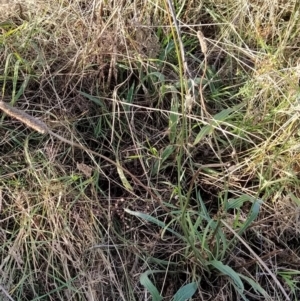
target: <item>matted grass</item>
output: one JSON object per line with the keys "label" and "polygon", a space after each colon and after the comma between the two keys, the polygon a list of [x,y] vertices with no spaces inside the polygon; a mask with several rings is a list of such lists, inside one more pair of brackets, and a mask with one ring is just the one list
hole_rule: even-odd
{"label": "matted grass", "polygon": [[[173,1],[57,1],[28,1],[20,3],[0,1],[0,77],[2,100],[45,122],[54,132],[114,160],[116,166],[51,137],[37,133],[9,116],[0,115],[0,300],[6,300],[288,300],[300,300],[299,285],[299,174],[300,170],[299,117],[299,61],[300,31],[298,1]],[[150,194],[118,167],[119,163],[149,187]]]}

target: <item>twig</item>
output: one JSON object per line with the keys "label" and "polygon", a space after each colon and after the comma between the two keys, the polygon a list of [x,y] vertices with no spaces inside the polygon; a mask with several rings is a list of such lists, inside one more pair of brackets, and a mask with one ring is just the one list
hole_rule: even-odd
{"label": "twig", "polygon": [[48,128],[46,124],[40,120],[30,115],[25,112],[7,104],[6,102],[0,101],[0,109],[8,115],[22,122],[31,128],[42,134],[46,133],[48,130]]}

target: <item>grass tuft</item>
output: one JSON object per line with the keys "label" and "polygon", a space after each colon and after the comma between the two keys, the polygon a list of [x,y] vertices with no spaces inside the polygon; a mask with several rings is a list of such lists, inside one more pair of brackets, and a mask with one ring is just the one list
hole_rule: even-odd
{"label": "grass tuft", "polygon": [[[0,85],[1,89],[0,146],[0,300],[7,300],[238,300],[299,300],[299,176],[300,170],[299,157],[299,1],[202,1],[119,1],[45,0],[16,2],[0,0]],[[91,150],[110,158],[116,165],[101,161],[86,152],[44,135],[39,126],[45,126],[67,139],[77,141]],[[148,192],[126,175],[120,165],[149,187]],[[38,120],[37,126],[32,126],[32,120]],[[19,123],[25,115],[27,122]]]}

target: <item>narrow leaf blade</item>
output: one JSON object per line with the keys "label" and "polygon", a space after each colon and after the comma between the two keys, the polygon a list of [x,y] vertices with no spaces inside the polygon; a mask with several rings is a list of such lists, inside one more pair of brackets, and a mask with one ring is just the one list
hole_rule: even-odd
{"label": "narrow leaf blade", "polygon": [[183,301],[187,300],[192,297],[195,293],[197,289],[197,284],[196,282],[192,282],[180,288],[176,293],[173,298],[173,301]]}
{"label": "narrow leaf blade", "polygon": [[223,274],[229,276],[234,282],[238,289],[242,292],[244,291],[244,286],[242,281],[240,277],[232,268],[227,265],[224,265],[221,261],[213,260],[209,263],[213,266]]}
{"label": "narrow leaf blade", "polygon": [[160,301],[163,299],[161,295],[159,293],[157,289],[149,278],[148,276],[151,272],[152,275],[152,272],[151,271],[147,271],[142,274],[141,273],[140,279],[140,283],[148,290],[152,297],[152,300],[155,301]]}

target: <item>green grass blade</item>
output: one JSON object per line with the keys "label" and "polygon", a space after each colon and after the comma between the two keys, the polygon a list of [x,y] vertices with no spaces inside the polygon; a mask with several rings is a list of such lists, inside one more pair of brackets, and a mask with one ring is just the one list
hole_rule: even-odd
{"label": "green grass blade", "polygon": [[260,199],[256,200],[255,201],[252,206],[250,214],[247,219],[246,221],[240,229],[238,233],[240,236],[249,226],[257,217],[259,213],[261,204],[263,203],[262,200],[258,200]]}
{"label": "green grass blade", "polygon": [[237,107],[233,108],[229,108],[225,109],[213,116],[213,117],[209,124],[205,125],[200,131],[197,135],[195,139],[193,144],[194,146],[198,144],[205,136],[209,135],[213,132],[215,127],[217,127],[219,123],[225,121],[226,119],[229,115],[237,110]]}
{"label": "green grass blade", "polygon": [[157,175],[160,170],[161,166],[162,165],[164,161],[166,161],[169,157],[174,151],[174,146],[170,145],[168,145],[163,151],[161,157],[155,163],[152,171],[152,175]]}
{"label": "green grass blade", "polygon": [[96,104],[103,108],[106,108],[105,104],[101,101],[100,97],[93,96],[89,94],[82,91],[79,91],[79,95],[80,94],[86,98],[90,100]]}
{"label": "green grass blade", "polygon": [[148,221],[159,226],[166,231],[167,231],[173,234],[177,237],[185,241],[185,238],[181,235],[173,230],[167,227],[167,225],[163,222],[162,222],[155,218],[147,214],[139,212],[136,212],[126,208],[123,210],[128,213],[135,216],[147,221]]}
{"label": "green grass blade", "polygon": [[246,194],[242,194],[242,195],[234,199],[228,199],[225,206],[226,208],[226,210],[231,209],[236,209],[241,208],[242,205],[247,201],[255,202],[253,197]]}
{"label": "green grass blade", "polygon": [[192,282],[182,287],[177,291],[173,297],[173,301],[183,301],[187,300],[192,297],[195,293],[197,289],[197,282]]}
{"label": "green grass blade", "polygon": [[[147,271],[142,274],[141,273],[140,279],[140,283],[148,290],[152,297],[152,301],[160,301],[163,299],[162,297],[155,286],[149,278],[148,275],[159,271]],[[161,271],[164,272],[166,271]]]}
{"label": "green grass blade", "polygon": [[209,262],[209,263],[223,274],[229,276],[234,282],[238,289],[242,292],[244,291],[244,286],[240,277],[238,273],[235,272],[232,268],[227,265],[224,265],[221,261],[213,260]]}
{"label": "green grass blade", "polygon": [[259,293],[264,296],[264,299],[265,297],[267,301],[269,297],[270,298],[267,293],[257,282],[250,278],[244,275],[240,274],[239,273],[240,278],[241,278],[248,282],[254,290],[258,293]]}
{"label": "green grass blade", "polygon": [[173,99],[170,113],[169,120],[169,139],[171,143],[174,143],[176,138],[177,126],[179,118],[178,111],[178,103],[175,92],[174,94],[173,92],[175,100]]}

